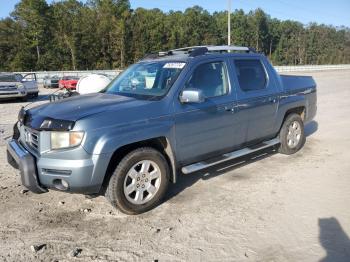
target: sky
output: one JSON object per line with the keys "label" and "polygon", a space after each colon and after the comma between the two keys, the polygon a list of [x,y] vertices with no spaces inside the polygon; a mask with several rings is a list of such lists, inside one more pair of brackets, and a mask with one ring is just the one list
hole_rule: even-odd
{"label": "sky", "polygon": [[[284,20],[288,19],[298,21],[304,24],[312,22],[322,23],[327,25],[340,26],[345,26],[350,27],[350,0],[272,0],[231,0],[232,10],[237,9],[242,9],[247,12],[255,9],[259,7],[272,17]],[[130,0],[131,6],[134,10],[138,7],[151,8],[158,8],[164,11],[175,10],[180,10],[184,11],[187,7],[198,5],[211,12],[225,10],[227,9],[227,4],[229,0]],[[0,0],[0,18],[3,18],[7,16],[13,11],[15,4],[19,2],[19,0]],[[54,0],[47,0],[48,2],[52,2]]]}

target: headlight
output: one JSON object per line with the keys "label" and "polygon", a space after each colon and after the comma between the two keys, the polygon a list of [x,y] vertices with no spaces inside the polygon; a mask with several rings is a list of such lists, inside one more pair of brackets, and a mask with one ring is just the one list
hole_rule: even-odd
{"label": "headlight", "polygon": [[84,136],[84,132],[81,132],[71,131],[69,132],[51,132],[51,149],[60,149],[74,147],[80,145]]}
{"label": "headlight", "polygon": [[22,84],[18,84],[15,86],[19,89],[23,89],[24,87],[24,85]]}

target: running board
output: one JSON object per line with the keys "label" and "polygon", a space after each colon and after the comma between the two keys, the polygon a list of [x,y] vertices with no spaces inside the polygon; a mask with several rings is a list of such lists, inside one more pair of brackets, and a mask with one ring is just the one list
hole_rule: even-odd
{"label": "running board", "polygon": [[187,174],[191,173],[216,165],[220,163],[240,157],[260,150],[266,148],[273,146],[280,143],[280,140],[277,138],[271,140],[263,142],[257,145],[251,147],[247,147],[239,150],[224,154],[222,156],[192,164],[184,167],[180,170],[185,174]]}

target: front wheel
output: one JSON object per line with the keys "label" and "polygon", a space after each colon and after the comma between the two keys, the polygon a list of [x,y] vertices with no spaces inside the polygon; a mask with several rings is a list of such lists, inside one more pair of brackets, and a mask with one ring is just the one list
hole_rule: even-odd
{"label": "front wheel", "polygon": [[27,102],[28,100],[28,95],[27,95],[21,98],[22,103],[23,102]]}
{"label": "front wheel", "polygon": [[300,116],[301,115],[295,114],[292,114],[288,115],[284,122],[280,131],[279,137],[280,139],[280,146],[278,151],[281,153],[289,155],[295,153],[301,149],[305,143],[306,138],[304,132],[304,126],[303,121]]}
{"label": "front wheel", "polygon": [[106,192],[106,197],[114,207],[116,207],[126,214],[139,214],[147,211],[158,205],[161,201],[167,189],[169,181],[169,167],[167,162],[163,155],[158,151],[152,148],[145,147],[134,150],[125,156],[121,161],[112,175],[109,182]]}

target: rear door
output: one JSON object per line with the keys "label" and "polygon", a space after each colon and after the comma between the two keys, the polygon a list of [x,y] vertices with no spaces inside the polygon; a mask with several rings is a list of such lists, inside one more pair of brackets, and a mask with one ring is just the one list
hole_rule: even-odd
{"label": "rear door", "polygon": [[196,65],[192,71],[190,71],[186,78],[186,82],[182,90],[187,88],[194,89],[201,89],[206,99],[203,103],[181,104],[177,97],[175,101],[176,112],[175,117],[175,126],[176,148],[178,154],[178,160],[185,164],[208,158],[215,155],[219,152],[223,152],[233,147],[241,142],[240,132],[238,130],[242,126],[234,120],[236,116],[233,111],[235,99],[235,94],[231,87],[229,77],[227,70],[227,61],[223,59],[217,59],[215,60],[207,60]]}
{"label": "rear door", "polygon": [[273,79],[269,77],[269,73],[261,57],[236,57],[231,60],[233,65],[235,78],[238,87],[236,88],[237,96],[237,102],[236,109],[242,119],[243,119],[246,130],[245,143],[250,143],[259,140],[265,139],[274,136],[275,128],[274,128],[278,104],[278,91],[275,83]]}

